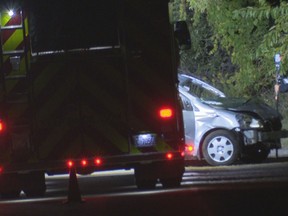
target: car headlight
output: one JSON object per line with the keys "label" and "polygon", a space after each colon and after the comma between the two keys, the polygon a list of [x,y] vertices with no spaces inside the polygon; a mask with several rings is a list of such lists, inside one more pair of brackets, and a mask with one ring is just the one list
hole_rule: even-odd
{"label": "car headlight", "polygon": [[262,122],[260,120],[256,119],[249,115],[245,114],[238,114],[237,113],[236,118],[240,126],[240,128],[245,129],[258,128],[262,128],[263,126]]}

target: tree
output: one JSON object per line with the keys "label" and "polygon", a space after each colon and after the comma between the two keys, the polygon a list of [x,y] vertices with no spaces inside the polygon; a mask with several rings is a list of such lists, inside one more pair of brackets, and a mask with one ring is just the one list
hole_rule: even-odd
{"label": "tree", "polygon": [[[275,77],[275,69],[273,57],[277,52],[281,53],[283,62],[281,73],[284,73],[288,67],[287,61],[288,55],[288,38],[287,34],[288,24],[288,6],[287,1],[250,0],[200,0],[186,0],[187,5],[193,13],[191,30],[199,32],[201,25],[199,25],[203,20],[203,14],[206,14],[207,23],[212,29],[212,36],[209,38],[213,44],[213,49],[209,50],[208,56],[212,56],[224,48],[231,58],[233,64],[237,66],[237,70],[228,76],[222,73],[221,75],[225,77],[225,85],[229,88],[234,90],[233,94],[244,96],[253,96],[266,89],[271,87],[274,83]],[[210,64],[211,68],[208,71],[215,74],[215,65]],[[207,33],[203,37],[207,37]]]}

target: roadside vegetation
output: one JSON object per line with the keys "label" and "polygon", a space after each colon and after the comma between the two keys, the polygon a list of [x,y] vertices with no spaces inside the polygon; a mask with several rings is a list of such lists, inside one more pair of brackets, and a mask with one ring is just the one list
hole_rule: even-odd
{"label": "roadside vegetation", "polygon": [[[188,21],[191,36],[192,46],[191,50],[181,52],[181,68],[199,76],[203,79],[208,81],[225,92],[226,94],[241,97],[257,97],[261,98],[268,104],[275,107],[275,99],[274,86],[276,82],[277,72],[281,75],[288,76],[288,0],[193,0],[175,0],[173,6],[173,14],[176,19],[184,19]],[[288,129],[288,93],[281,93],[279,103],[279,111],[284,117],[283,124],[283,128]],[[274,60],[275,54],[281,54],[281,60],[280,71],[276,71]]]}

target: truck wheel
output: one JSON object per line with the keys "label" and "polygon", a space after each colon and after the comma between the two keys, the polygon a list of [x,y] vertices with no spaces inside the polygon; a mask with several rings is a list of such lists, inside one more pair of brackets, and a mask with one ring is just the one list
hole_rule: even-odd
{"label": "truck wheel", "polygon": [[44,196],[45,192],[46,192],[45,177],[45,173],[43,172],[31,172],[33,173],[23,174],[21,175],[22,185],[22,189],[28,198],[29,197],[35,197]]}
{"label": "truck wheel", "polygon": [[21,190],[11,190],[9,191],[1,192],[1,197],[5,199],[14,199],[19,198]]}
{"label": "truck wheel", "polygon": [[159,170],[159,178],[163,188],[172,188],[179,187],[181,184],[183,174],[185,170],[184,167],[184,161],[178,161],[172,162],[174,161],[168,161],[168,163],[163,163]]}
{"label": "truck wheel", "polygon": [[11,199],[20,197],[19,196],[21,191],[20,184],[19,175],[15,173],[11,174],[6,174],[0,175],[0,193],[2,198],[6,198]]}
{"label": "truck wheel", "polygon": [[223,130],[218,130],[209,134],[204,140],[202,147],[202,151],[204,158],[208,164],[215,166],[224,165],[230,165],[234,163],[238,158],[239,154],[239,145],[236,138],[235,137],[231,132]]}
{"label": "truck wheel", "polygon": [[134,172],[136,184],[139,190],[140,189],[145,189],[143,190],[149,189],[153,189],[156,187],[157,179],[156,172],[155,174],[154,167],[151,165],[143,165],[136,167]]}
{"label": "truck wheel", "polygon": [[182,177],[181,175],[181,177],[169,178],[164,178],[160,179],[160,181],[163,187],[166,188],[172,188],[179,187],[181,185]]}

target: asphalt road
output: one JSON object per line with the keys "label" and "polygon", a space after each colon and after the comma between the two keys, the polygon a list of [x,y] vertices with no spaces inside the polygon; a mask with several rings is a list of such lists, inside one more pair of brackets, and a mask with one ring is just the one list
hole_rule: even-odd
{"label": "asphalt road", "polygon": [[181,187],[173,189],[162,189],[160,183],[155,190],[138,191],[134,183],[133,171],[105,172],[85,177],[83,176],[78,176],[78,181],[81,193],[80,199],[85,202],[72,201],[68,202],[67,190],[68,176],[47,177],[47,194],[45,198],[29,199],[24,196],[17,200],[0,200],[0,216],[10,215],[37,216],[47,215],[52,216],[97,215],[143,215],[147,216],[160,215],[174,215],[204,216],[227,215],[232,216],[237,215],[254,216],[270,215],[277,216],[288,216],[288,162],[284,157],[280,160],[270,159],[265,164],[243,164],[226,167],[211,167],[207,166],[199,167],[187,167],[183,179]]}

